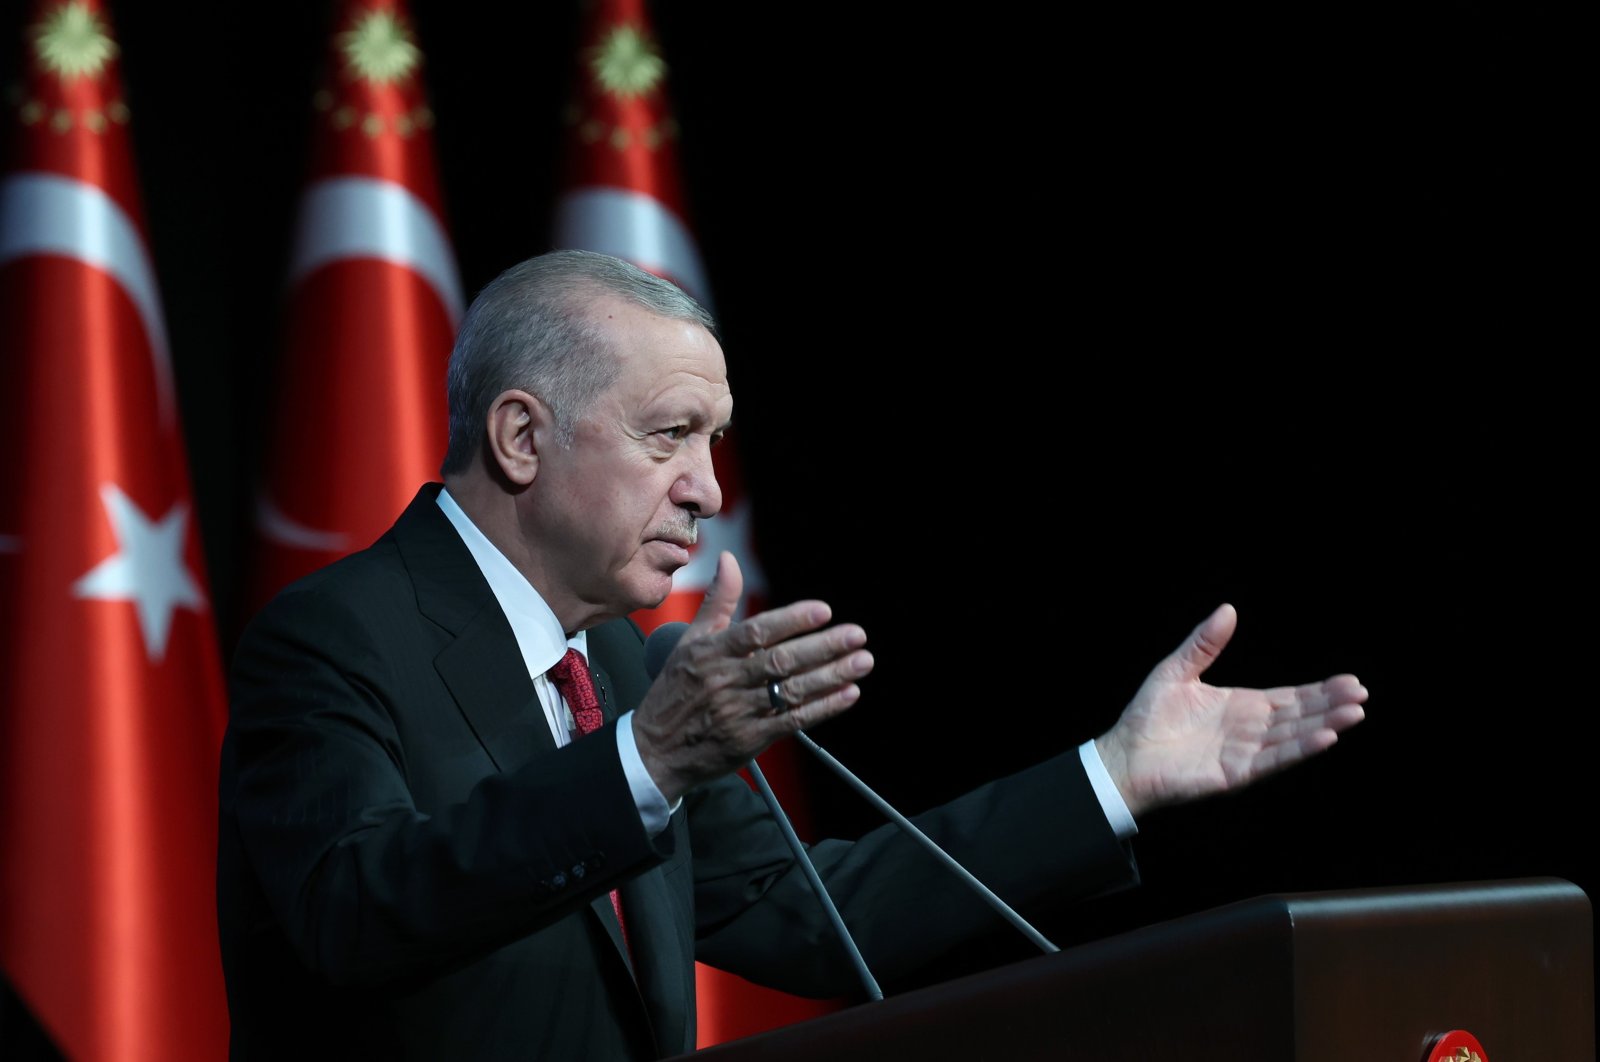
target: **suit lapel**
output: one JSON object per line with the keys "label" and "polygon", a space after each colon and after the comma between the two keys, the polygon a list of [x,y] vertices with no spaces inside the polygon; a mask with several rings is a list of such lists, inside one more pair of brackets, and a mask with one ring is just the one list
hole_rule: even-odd
{"label": "suit lapel", "polygon": [[455,640],[435,657],[435,668],[473,730],[499,770],[511,773],[539,754],[554,751],[556,747],[518,647],[502,612],[496,607],[485,610],[458,632]]}
{"label": "suit lapel", "polygon": [[416,591],[419,611],[455,637],[434,659],[435,669],[499,771],[514,771],[538,753],[555,749],[511,627],[470,552],[437,504],[439,484],[429,484],[422,489],[392,529]]}

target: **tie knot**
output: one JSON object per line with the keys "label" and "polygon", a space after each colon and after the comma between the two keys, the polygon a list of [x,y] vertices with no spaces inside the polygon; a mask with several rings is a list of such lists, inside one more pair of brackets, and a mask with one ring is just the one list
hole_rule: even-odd
{"label": "tie knot", "polygon": [[547,673],[572,713],[578,735],[585,735],[599,729],[603,722],[603,714],[593,680],[583,655],[573,648],[569,648],[564,656]]}

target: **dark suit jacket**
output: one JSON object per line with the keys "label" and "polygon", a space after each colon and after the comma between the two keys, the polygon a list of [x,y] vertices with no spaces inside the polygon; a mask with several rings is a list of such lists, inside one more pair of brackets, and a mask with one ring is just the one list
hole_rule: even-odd
{"label": "dark suit jacket", "polygon": [[[645,835],[609,730],[556,750],[507,618],[428,486],[377,544],[290,587],[255,619],[233,662],[231,720],[222,758],[218,906],[236,1059],[644,1059],[694,1048],[693,963],[697,958],[791,992],[827,996],[855,991],[854,975],[761,800],[737,777],[692,792],[660,837]],[[1073,752],[922,815],[917,823],[1015,906],[1047,894],[1100,892],[1131,880],[1131,862],[1106,825]],[[811,851],[867,961],[881,979],[909,972],[970,935],[993,929],[996,917],[891,825],[854,842],[822,842]],[[612,717],[638,704],[648,686],[639,628],[622,620],[589,631],[589,654]],[[607,892],[620,888],[631,948],[625,950]]]}

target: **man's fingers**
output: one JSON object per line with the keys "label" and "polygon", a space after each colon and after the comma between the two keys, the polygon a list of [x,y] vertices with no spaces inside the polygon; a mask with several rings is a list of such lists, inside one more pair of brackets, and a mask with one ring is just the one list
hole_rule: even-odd
{"label": "man's fingers", "polygon": [[1359,704],[1342,704],[1307,715],[1295,717],[1276,717],[1263,735],[1262,743],[1263,747],[1300,741],[1323,730],[1338,733],[1362,721],[1365,717],[1365,711]]}
{"label": "man's fingers", "polygon": [[760,613],[728,628],[726,636],[726,649],[731,655],[751,656],[770,647],[778,647],[790,639],[816,630],[829,622],[832,616],[831,608],[824,601],[806,600]]}
{"label": "man's fingers", "polygon": [[845,711],[859,700],[861,693],[859,686],[851,684],[835,690],[823,697],[787,712],[771,716],[770,721],[779,731],[778,735],[808,728]]}
{"label": "man's fingers", "polygon": [[792,709],[823,697],[864,677],[872,671],[874,659],[871,653],[863,649],[854,651],[839,659],[834,659],[823,665],[777,680],[778,691],[783,701]]}
{"label": "man's fingers", "polygon": [[1280,719],[1290,719],[1322,713],[1341,705],[1360,705],[1366,701],[1368,692],[1353,675],[1338,675],[1324,681],[1295,687],[1281,687],[1262,691]]}
{"label": "man's fingers", "polygon": [[1171,681],[1193,681],[1208,669],[1234,634],[1237,622],[1237,613],[1231,604],[1224,603],[1199,624],[1184,642],[1156,668],[1161,678]]}
{"label": "man's fingers", "polygon": [[746,671],[753,680],[787,679],[830,664],[866,645],[865,630],[854,624],[842,624],[836,627],[788,640],[751,655]]}
{"label": "man's fingers", "polygon": [[718,556],[714,576],[691,625],[692,630],[685,634],[692,638],[701,634],[720,631],[728,627],[737,613],[743,589],[742,574],[735,556],[729,551],[724,550]]}
{"label": "man's fingers", "polygon": [[1340,704],[1344,703],[1363,704],[1370,694],[1354,675],[1342,674],[1327,679],[1321,685],[1324,694],[1332,704]]}
{"label": "man's fingers", "polygon": [[1278,771],[1325,751],[1338,741],[1338,735],[1334,730],[1322,728],[1299,735],[1292,739],[1265,747],[1255,757],[1252,774],[1255,779]]}
{"label": "man's fingers", "polygon": [[860,699],[858,680],[873,670],[873,656],[864,650],[866,632],[854,623],[828,627],[832,609],[822,601],[802,601],[733,622],[743,580],[730,554],[719,554],[716,578],[698,614],[634,715],[634,737],[648,770],[668,800],[705,781],[734,769],[777,739],[843,712]]}

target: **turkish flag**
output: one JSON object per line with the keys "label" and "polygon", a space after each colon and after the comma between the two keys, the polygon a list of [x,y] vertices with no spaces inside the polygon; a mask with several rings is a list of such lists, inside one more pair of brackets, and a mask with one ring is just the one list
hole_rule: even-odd
{"label": "turkish flag", "polygon": [[27,24],[20,101],[7,115],[15,149],[0,184],[0,335],[3,339],[0,427],[9,480],[0,494],[0,910],[0,963],[9,982],[59,1049],[74,1060],[224,1059],[228,1022],[217,935],[214,893],[218,757],[226,714],[216,634],[209,605],[158,290],[138,196],[115,38],[102,0],[37,3]]}
{"label": "turkish flag", "polygon": [[302,198],[288,281],[288,301],[276,414],[257,500],[257,551],[249,604],[258,608],[284,585],[376,540],[402,511],[421,484],[437,477],[448,437],[444,373],[464,302],[455,257],[447,232],[433,145],[433,115],[424,93],[421,50],[402,0],[347,0],[337,7],[322,84],[313,97],[314,142],[310,177]]}
{"label": "turkish flag", "polygon": [[[588,6],[581,33],[573,97],[566,114],[564,187],[556,209],[552,240],[557,248],[583,249],[614,255],[676,283],[709,309],[713,306],[699,249],[689,223],[677,150],[679,130],[666,90],[666,66],[650,24],[645,0],[601,0]],[[691,620],[714,576],[716,557],[725,549],[735,553],[745,578],[747,611],[759,611],[765,595],[765,577],[752,545],[750,514],[732,441],[726,439],[712,453],[725,504],[718,516],[701,524],[689,564],[675,573],[672,593],[660,607],[633,615],[647,632],[665,622]],[[705,1047],[837,1010],[837,1002],[804,999],[758,986],[726,972],[697,965],[698,1046]],[[793,742],[769,748],[759,759],[762,771],[803,839],[812,835]]]}

